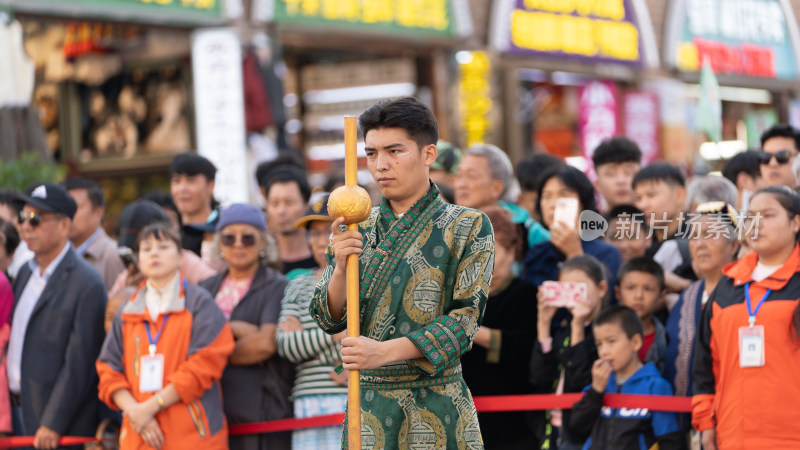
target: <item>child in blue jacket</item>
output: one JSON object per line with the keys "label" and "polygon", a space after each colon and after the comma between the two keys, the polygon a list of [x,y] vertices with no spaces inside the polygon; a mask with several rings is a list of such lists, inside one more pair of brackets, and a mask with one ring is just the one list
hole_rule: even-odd
{"label": "child in blue jacket", "polygon": [[588,439],[583,449],[650,449],[657,443],[660,450],[683,449],[687,446],[686,436],[681,432],[676,413],[651,411],[645,408],[612,408],[603,406],[603,393],[643,394],[648,395],[672,395],[672,389],[669,383],[663,379],[652,362],[643,365],[637,354],[642,345],[643,335],[642,323],[634,311],[624,306],[614,306],[603,311],[594,319],[593,330],[599,358],[592,367],[592,384],[586,388],[583,398],[573,406],[569,427],[574,434]]}

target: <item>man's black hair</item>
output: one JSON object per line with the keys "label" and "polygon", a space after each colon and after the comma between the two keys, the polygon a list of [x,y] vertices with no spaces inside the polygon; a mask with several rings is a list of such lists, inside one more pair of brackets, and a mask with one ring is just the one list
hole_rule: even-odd
{"label": "man's black hair", "polygon": [[78,177],[65,180],[62,185],[67,191],[76,190],[86,190],[89,199],[94,209],[105,207],[105,198],[103,189],[95,182],[85,178]]}
{"label": "man's black hair", "polygon": [[170,165],[169,170],[170,176],[181,175],[194,176],[200,174],[204,176],[208,182],[214,181],[217,169],[211,161],[204,157],[195,153],[187,152],[175,156]]}
{"label": "man's black hair", "polygon": [[649,274],[653,276],[658,280],[660,290],[664,290],[666,288],[664,271],[661,265],[651,258],[647,256],[632,258],[621,266],[617,275],[617,284],[620,286],[624,276],[632,272],[640,272]]}
{"label": "man's black hair", "polygon": [[[645,215],[641,210],[632,205],[625,204],[616,206],[609,211],[605,216],[606,221],[609,222],[620,219],[622,215],[625,219],[630,221],[632,227],[635,225],[645,232],[649,229]],[[637,228],[632,228],[630,229],[634,230]]]}
{"label": "man's black hair", "polygon": [[260,180],[259,185],[263,187],[265,196],[268,196],[272,186],[277,183],[285,183],[294,182],[296,183],[305,202],[309,201],[311,193],[311,189],[305,172],[293,165],[283,165],[273,169]]}
{"label": "man's black hair", "polygon": [[722,175],[736,186],[738,175],[743,172],[755,180],[761,176],[760,169],[760,162],[757,151],[749,150],[747,151],[738,153],[726,162],[722,170]]}
{"label": "man's black hair", "polygon": [[12,222],[0,219],[0,245],[2,245],[7,255],[13,254],[20,242],[20,237],[17,230]]}
{"label": "man's black hair", "polygon": [[602,141],[596,148],[592,157],[595,170],[602,165],[614,163],[625,163],[632,162],[637,164],[641,164],[642,153],[638,146],[635,142],[624,136],[618,136]]}
{"label": "man's black hair", "polygon": [[654,182],[661,181],[674,186],[678,186],[685,187],[686,182],[685,177],[678,167],[672,164],[666,162],[658,161],[650,164],[642,168],[634,177],[632,181],[632,186],[634,190],[639,183],[650,181]]}
{"label": "man's black hair", "polygon": [[[163,210],[164,207],[173,211],[177,214],[179,224],[181,224],[181,215],[170,194],[160,190],[151,190],[144,194],[140,197],[144,200],[148,200],[160,206]],[[212,198],[212,208],[214,202]]]}
{"label": "man's black hair", "polygon": [[0,204],[4,204],[13,210],[15,214],[15,220],[16,217],[22,209],[25,201],[22,201],[20,193],[16,191],[7,189],[2,189],[0,192]]}
{"label": "man's black hair", "polygon": [[800,131],[788,124],[776,124],[763,132],[760,139],[761,147],[763,150],[764,145],[770,138],[781,137],[789,138],[794,140],[795,150],[800,151]]}
{"label": "man's black hair", "polygon": [[541,175],[553,167],[558,166],[562,166],[565,164],[559,157],[545,153],[535,153],[535,154],[519,162],[515,169],[517,179],[521,190],[526,191],[536,191],[539,184]]}
{"label": "man's black hair", "polygon": [[262,182],[267,174],[276,168],[285,165],[293,165],[305,172],[306,170],[306,166],[305,161],[300,153],[293,151],[281,151],[275,159],[268,161],[261,162],[257,167],[255,173],[256,182],[263,188]]}
{"label": "man's black hair", "polygon": [[401,128],[405,130],[409,138],[417,143],[420,150],[428,145],[435,145],[439,138],[438,122],[430,108],[415,98],[411,97],[403,97],[395,99],[381,101],[370,107],[359,116],[358,121],[360,130],[365,138],[369,131],[382,128]]}
{"label": "man's black hair", "polygon": [[630,340],[637,334],[644,338],[643,326],[641,320],[634,310],[628,307],[620,305],[615,305],[603,309],[593,321],[593,327],[609,324],[617,324],[623,331]]}

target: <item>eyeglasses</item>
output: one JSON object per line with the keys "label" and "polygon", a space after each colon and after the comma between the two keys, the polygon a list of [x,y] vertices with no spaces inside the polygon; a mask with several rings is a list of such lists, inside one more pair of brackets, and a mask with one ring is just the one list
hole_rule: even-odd
{"label": "eyeglasses", "polygon": [[768,165],[771,161],[774,156],[778,164],[786,164],[791,159],[792,153],[790,150],[782,150],[775,153],[763,152],[765,151],[759,152],[759,160],[761,165]]}
{"label": "eyeglasses", "polygon": [[43,215],[37,212],[33,211],[28,212],[20,211],[18,219],[20,225],[24,224],[27,221],[31,226],[35,228],[39,226],[45,219],[50,218],[55,218],[59,216],[55,214]]}
{"label": "eyeglasses", "polygon": [[220,243],[224,246],[231,247],[235,245],[237,241],[237,236],[239,236],[238,240],[240,241],[242,246],[247,247],[251,247],[255,245],[256,241],[256,235],[252,234],[235,235],[233,234],[224,234],[220,236]]}

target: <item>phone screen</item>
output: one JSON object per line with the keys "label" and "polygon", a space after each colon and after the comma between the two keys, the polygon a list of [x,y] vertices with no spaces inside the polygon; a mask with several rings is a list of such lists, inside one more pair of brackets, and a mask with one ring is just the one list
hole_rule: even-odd
{"label": "phone screen", "polygon": [[578,215],[578,200],[574,198],[558,198],[556,201],[555,211],[553,220],[554,224],[563,223],[567,225],[570,229],[575,229]]}
{"label": "phone screen", "polygon": [[581,282],[570,282],[544,281],[541,286],[544,292],[545,302],[552,306],[561,307],[572,308],[579,302],[586,302],[586,284]]}

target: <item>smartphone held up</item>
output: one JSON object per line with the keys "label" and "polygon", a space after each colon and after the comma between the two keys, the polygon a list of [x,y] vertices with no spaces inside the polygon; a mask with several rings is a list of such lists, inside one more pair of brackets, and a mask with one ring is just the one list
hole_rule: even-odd
{"label": "smartphone held up", "polygon": [[544,301],[546,305],[557,307],[573,308],[578,302],[583,303],[587,303],[587,287],[586,283],[580,282],[570,282],[544,281],[540,287],[543,291],[544,295]]}
{"label": "smartphone held up", "polygon": [[554,216],[554,224],[565,224],[569,229],[577,229],[577,220],[579,211],[579,203],[577,199],[573,198],[558,198],[556,201]]}

